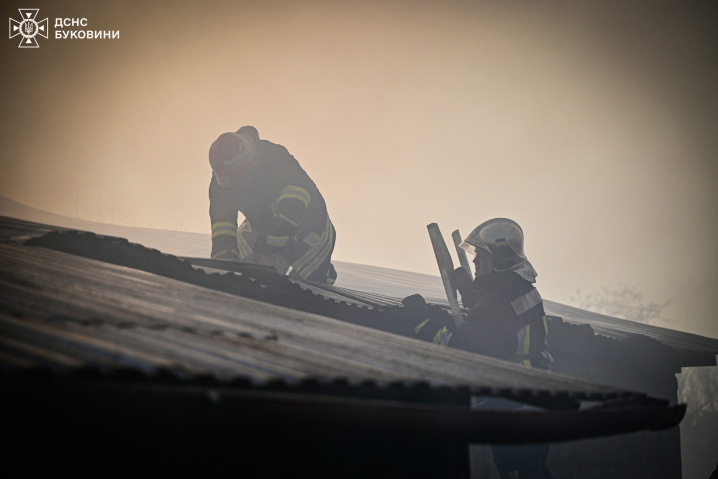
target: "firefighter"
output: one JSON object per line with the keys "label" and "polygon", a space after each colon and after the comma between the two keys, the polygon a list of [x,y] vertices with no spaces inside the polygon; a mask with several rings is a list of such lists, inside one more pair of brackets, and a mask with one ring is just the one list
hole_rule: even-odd
{"label": "firefighter", "polygon": [[470,312],[461,328],[461,333],[454,338],[451,346],[541,369],[550,369],[550,356],[546,351],[547,322],[541,297],[534,285],[537,274],[523,251],[524,236],[521,227],[511,219],[497,218],[483,223],[473,230],[459,246],[473,256],[477,279],[472,280],[466,269],[458,268],[451,274],[451,281],[461,295],[462,303]]}
{"label": "firefighter", "polygon": [[[524,252],[524,236],[521,227],[514,221],[504,218],[497,218],[486,221],[473,230],[459,246],[468,253],[473,254],[477,277],[472,281],[465,269],[459,267],[451,274],[451,280],[461,294],[462,304],[470,310],[465,322],[449,344],[454,347],[519,363],[525,366],[548,370],[552,360],[546,349],[547,322],[541,297],[534,285],[537,274]],[[525,446],[492,446],[493,459],[502,478],[542,479],[553,477],[545,465],[549,450],[548,444]]]}
{"label": "firefighter", "polygon": [[460,244],[461,248],[474,256],[476,277],[473,281],[469,273],[463,268],[457,268],[450,276],[452,286],[460,293],[463,306],[470,310],[463,325],[457,330],[449,313],[439,307],[427,305],[420,295],[412,295],[402,300],[410,324],[419,319],[419,323],[413,326],[413,332],[418,338],[498,358],[541,369],[550,369],[551,358],[546,349],[547,323],[541,296],[534,285],[537,273],[523,252],[523,231],[517,223],[509,219],[497,218],[482,223]]}
{"label": "firefighter", "polygon": [[[409,296],[403,300],[407,312],[415,319],[414,332],[418,338],[536,368],[548,370],[552,360],[546,349],[547,322],[541,297],[534,285],[537,274],[523,251],[524,238],[522,229],[516,222],[505,218],[495,218],[482,223],[459,246],[473,256],[476,273],[474,281],[464,268],[458,268],[449,276],[453,287],[459,291],[463,306],[470,310],[464,323],[458,328],[452,327],[452,319],[449,313],[434,306],[427,306],[420,295]],[[492,446],[494,461],[502,479],[543,479],[552,477],[545,465],[549,445],[526,446]]]}
{"label": "firefighter", "polygon": [[[234,133],[223,133],[210,145],[209,158],[213,173],[209,188],[210,216],[212,227],[212,258],[272,265],[282,274],[289,272],[291,276],[324,284],[333,284],[337,276],[331,260],[337,234],[329,218],[324,199],[315,184],[291,154],[283,146],[260,139],[257,130],[251,126],[244,126]],[[244,220],[238,227],[238,211],[244,215]]]}

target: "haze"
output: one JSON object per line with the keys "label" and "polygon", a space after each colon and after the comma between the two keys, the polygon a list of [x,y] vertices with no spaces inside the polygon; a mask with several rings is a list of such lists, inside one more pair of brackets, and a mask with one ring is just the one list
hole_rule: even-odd
{"label": "haze", "polygon": [[[664,314],[676,322],[654,324],[718,337],[715,291],[718,280],[716,166],[718,147],[718,47],[715,3],[633,2],[310,2],[37,2],[40,18],[88,18],[89,30],[121,30],[120,40],[41,40],[39,50],[17,49],[17,41],[6,39],[2,49],[2,170],[0,194],[36,208],[105,222],[209,233],[207,188],[211,173],[206,153],[218,134],[252,124],[263,138],[286,146],[320,187],[338,232],[334,259],[433,274],[437,272],[425,225],[437,221],[446,236],[458,227],[464,235],[483,220],[504,215],[521,223],[527,236],[526,251],[539,273],[538,286],[545,298],[566,303],[577,289],[588,293],[621,283],[639,287],[651,301],[673,301]],[[17,17],[21,3],[11,2],[2,7],[6,17]]]}

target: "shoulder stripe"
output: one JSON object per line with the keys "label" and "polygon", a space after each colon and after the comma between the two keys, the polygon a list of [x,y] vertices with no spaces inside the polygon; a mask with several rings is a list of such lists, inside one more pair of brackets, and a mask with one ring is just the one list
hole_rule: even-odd
{"label": "shoulder stripe", "polygon": [[510,303],[515,312],[518,317],[523,314],[532,308],[542,303],[542,299],[541,296],[536,288],[533,288],[532,290],[525,294],[515,299]]}

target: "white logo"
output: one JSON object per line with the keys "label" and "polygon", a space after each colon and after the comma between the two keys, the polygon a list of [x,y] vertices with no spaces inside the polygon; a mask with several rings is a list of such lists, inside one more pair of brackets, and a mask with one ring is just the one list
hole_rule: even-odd
{"label": "white logo", "polygon": [[35,38],[36,35],[40,35],[41,37],[48,38],[48,18],[38,22],[34,19],[38,16],[39,9],[18,9],[21,15],[21,22],[10,18],[9,21],[9,38],[11,39],[19,35],[23,36],[22,37],[18,48],[39,48],[39,44]]}

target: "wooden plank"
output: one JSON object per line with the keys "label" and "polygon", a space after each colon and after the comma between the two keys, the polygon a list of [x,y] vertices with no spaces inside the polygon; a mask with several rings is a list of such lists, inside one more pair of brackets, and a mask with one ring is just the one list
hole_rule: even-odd
{"label": "wooden plank", "polygon": [[451,283],[449,275],[454,269],[452,260],[447,247],[437,224],[434,223],[427,225],[432,245],[438,265],[441,277],[450,307],[456,326],[459,327],[464,321],[455,293],[455,291]]}

